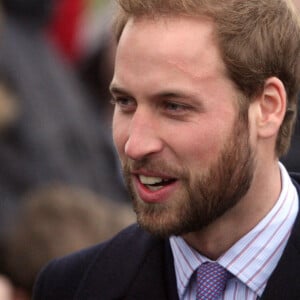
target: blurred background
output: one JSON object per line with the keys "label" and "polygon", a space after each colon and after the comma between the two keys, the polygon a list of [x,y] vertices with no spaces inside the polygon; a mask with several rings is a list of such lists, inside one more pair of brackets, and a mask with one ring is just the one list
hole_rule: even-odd
{"label": "blurred background", "polygon": [[[0,275],[0,300],[23,300],[30,299],[34,279],[43,265],[52,259],[107,239],[126,226],[134,221],[129,199],[122,180],[118,161],[113,145],[111,134],[111,124],[112,110],[108,88],[112,76],[115,47],[111,32],[112,15],[114,10],[113,0],[0,0]],[[298,121],[296,127],[291,149],[288,155],[281,159],[290,171],[300,171],[300,126]]]}
{"label": "blurred background", "polygon": [[110,123],[112,112],[108,87],[112,76],[114,52],[115,47],[110,30],[112,21],[113,1],[97,0],[0,0],[0,266],[0,300],[30,299],[34,278],[44,264],[54,257],[58,257],[107,239],[129,224],[134,222],[134,218],[120,172],[118,160],[113,146]]}

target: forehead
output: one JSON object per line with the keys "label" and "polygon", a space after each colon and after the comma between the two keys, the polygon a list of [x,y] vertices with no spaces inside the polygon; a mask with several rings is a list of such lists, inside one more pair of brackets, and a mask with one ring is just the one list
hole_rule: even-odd
{"label": "forehead", "polygon": [[123,71],[127,69],[141,76],[146,76],[147,71],[160,69],[169,68],[177,72],[182,72],[194,78],[199,78],[203,76],[208,76],[212,73],[222,73],[225,69],[214,35],[214,24],[209,18],[199,18],[179,16],[161,17],[152,19],[143,17],[130,19],[126,25],[122,34],[117,48],[115,76],[121,75],[119,71]]}

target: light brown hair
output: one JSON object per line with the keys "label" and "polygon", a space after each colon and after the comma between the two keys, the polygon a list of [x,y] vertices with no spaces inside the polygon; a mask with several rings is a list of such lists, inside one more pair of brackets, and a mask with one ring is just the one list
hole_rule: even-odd
{"label": "light brown hair", "polygon": [[247,108],[254,97],[260,95],[267,79],[274,76],[280,79],[284,84],[287,94],[287,108],[284,120],[280,128],[276,143],[276,155],[280,157],[286,153],[289,147],[296,116],[297,97],[300,79],[300,28],[298,15],[291,2],[286,0],[192,0],[118,0],[120,10],[115,22],[115,33],[118,41],[127,22],[130,17],[148,17],[152,18],[173,15],[180,15],[201,17],[205,16],[211,18],[216,24],[216,35],[223,59],[227,69],[228,75],[248,101],[242,103]]}
{"label": "light brown hair", "polygon": [[90,191],[79,187],[56,184],[47,186],[31,191],[23,200],[23,205],[16,221],[12,223],[11,229],[7,232],[7,236],[1,240],[0,247],[0,271],[6,275],[16,287],[25,290],[30,296],[35,279],[38,273],[44,265],[54,258],[66,255],[70,253],[103,241],[113,236],[119,231],[135,221],[135,217],[133,212],[129,206],[114,202]]}

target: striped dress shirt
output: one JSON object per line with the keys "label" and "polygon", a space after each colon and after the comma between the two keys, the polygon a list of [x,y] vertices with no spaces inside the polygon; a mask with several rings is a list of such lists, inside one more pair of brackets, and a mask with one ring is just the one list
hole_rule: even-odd
{"label": "striped dress shirt", "polygon": [[[226,289],[220,299],[227,300],[255,300],[260,298],[266,286],[268,279],[275,268],[280,258],[285,247],[298,212],[298,194],[286,170],[280,162],[279,164],[281,172],[282,189],[278,200],[270,212],[249,232],[239,240],[226,252],[216,261],[234,275],[227,283]],[[174,264],[176,276],[178,293],[180,300],[190,300],[195,299],[196,291],[196,269],[203,263],[211,260],[202,255],[192,248],[180,237],[171,236],[170,239],[171,247],[174,258]]]}

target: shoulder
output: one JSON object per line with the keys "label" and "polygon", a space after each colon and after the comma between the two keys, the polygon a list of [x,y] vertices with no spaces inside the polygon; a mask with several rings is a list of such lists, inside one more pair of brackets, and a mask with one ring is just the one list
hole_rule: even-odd
{"label": "shoulder", "polygon": [[74,294],[83,274],[85,273],[88,267],[96,257],[98,251],[101,251],[102,245],[78,252],[62,258],[53,260],[45,266],[38,276],[34,288],[34,294],[33,299],[37,300],[42,299],[72,299]]}
{"label": "shoulder", "polygon": [[[43,300],[52,299],[73,299],[75,294],[79,287],[86,277],[92,278],[94,273],[97,277],[108,278],[114,277],[115,280],[123,280],[115,277],[122,277],[129,273],[134,273],[137,266],[144,258],[147,252],[157,243],[156,239],[136,225],[132,225],[121,232],[110,240],[87,249],[75,253],[62,258],[51,261],[41,272],[36,282],[34,290],[34,300],[43,299]],[[116,266],[124,271],[116,272]]]}

